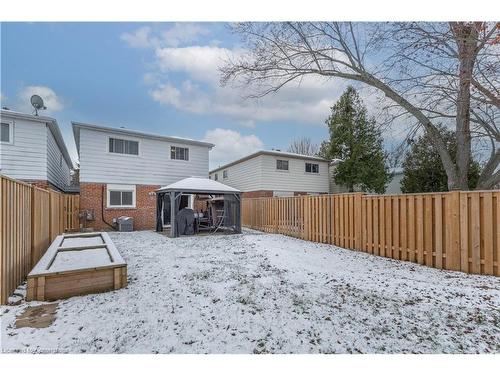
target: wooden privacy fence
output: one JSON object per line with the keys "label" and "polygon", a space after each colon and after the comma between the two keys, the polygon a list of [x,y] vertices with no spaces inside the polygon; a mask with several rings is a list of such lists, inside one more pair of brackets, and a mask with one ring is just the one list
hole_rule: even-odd
{"label": "wooden privacy fence", "polygon": [[32,268],[45,252],[55,237],[63,232],[78,229],[79,196],[64,194],[50,190],[44,190],[33,186],[4,176],[0,176],[0,304],[5,304],[8,297],[24,279]]}
{"label": "wooden privacy fence", "polygon": [[500,276],[500,191],[491,191],[450,192],[442,193],[387,195],[365,195],[361,193],[329,195],[265,198],[244,198],[242,205],[242,222],[244,226],[270,233],[279,233],[311,241],[332,244],[342,247],[400,260],[409,261],[440,269],[457,270],[469,273],[493,275]]}

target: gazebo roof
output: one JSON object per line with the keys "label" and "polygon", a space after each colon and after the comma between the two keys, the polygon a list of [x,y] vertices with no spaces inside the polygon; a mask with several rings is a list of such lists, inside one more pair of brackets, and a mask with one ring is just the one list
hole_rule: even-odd
{"label": "gazebo roof", "polygon": [[169,185],[160,188],[156,192],[170,192],[174,191],[179,192],[194,193],[221,194],[236,193],[240,193],[240,191],[236,189],[221,183],[217,181],[206,178],[194,177],[190,177],[178,181]]}

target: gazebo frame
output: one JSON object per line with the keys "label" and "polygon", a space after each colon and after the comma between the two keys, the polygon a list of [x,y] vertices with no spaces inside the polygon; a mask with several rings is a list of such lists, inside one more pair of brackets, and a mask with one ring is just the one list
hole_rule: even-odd
{"label": "gazebo frame", "polygon": [[[176,219],[179,212],[181,197],[183,195],[197,195],[220,196],[224,197],[224,210],[234,210],[232,213],[235,218],[235,222],[230,224],[234,229],[234,233],[241,233],[241,192],[231,192],[219,190],[187,189],[173,188],[164,187],[156,191],[157,199],[157,212],[156,232],[163,232],[162,210],[164,197],[167,193],[170,197],[170,237],[179,237],[178,229],[176,225]],[[228,204],[228,202],[232,202],[237,204]]]}

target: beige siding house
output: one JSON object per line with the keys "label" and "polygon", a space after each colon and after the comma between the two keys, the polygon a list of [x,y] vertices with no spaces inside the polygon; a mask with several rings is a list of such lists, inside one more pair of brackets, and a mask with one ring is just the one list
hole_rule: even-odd
{"label": "beige siding house", "polygon": [[292,196],[302,194],[322,194],[329,193],[328,160],[322,158],[279,151],[259,151],[245,157],[212,170],[210,174],[210,178],[231,186],[243,192],[243,196],[248,197],[283,196]]}

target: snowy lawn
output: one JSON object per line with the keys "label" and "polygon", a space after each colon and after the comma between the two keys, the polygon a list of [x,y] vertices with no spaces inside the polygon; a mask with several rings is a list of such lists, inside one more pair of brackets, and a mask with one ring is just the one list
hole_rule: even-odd
{"label": "snowy lawn", "polygon": [[263,234],[251,231],[236,235],[170,239],[153,231],[111,234],[111,238],[128,264],[129,284],[127,288],[112,292],[71,298],[59,302],[55,323],[46,328],[15,328],[15,319],[26,307],[40,304],[23,302],[16,306],[2,306],[1,331],[1,347],[3,351],[165,353],[390,353],[405,352],[428,353],[459,353],[500,352],[500,278],[441,271],[420,266],[278,235]]}

